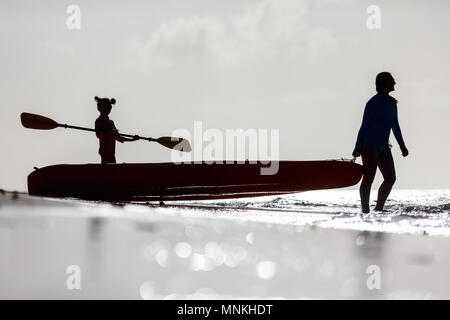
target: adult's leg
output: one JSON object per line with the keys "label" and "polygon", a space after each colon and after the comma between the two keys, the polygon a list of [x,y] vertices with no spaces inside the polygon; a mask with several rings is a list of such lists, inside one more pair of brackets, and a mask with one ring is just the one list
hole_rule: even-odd
{"label": "adult's leg", "polygon": [[376,211],[382,211],[385,203],[388,197],[393,185],[396,181],[396,177],[395,168],[391,151],[389,146],[388,148],[380,154],[378,162],[378,166],[383,176],[384,180],[380,187],[378,191],[378,195],[377,204],[375,208]]}
{"label": "adult's leg", "polygon": [[360,193],[362,212],[365,213],[369,213],[370,209],[369,205],[371,188],[376,172],[378,161],[378,151],[376,146],[369,144],[365,144],[362,149],[361,153],[363,165],[363,178],[360,187]]}

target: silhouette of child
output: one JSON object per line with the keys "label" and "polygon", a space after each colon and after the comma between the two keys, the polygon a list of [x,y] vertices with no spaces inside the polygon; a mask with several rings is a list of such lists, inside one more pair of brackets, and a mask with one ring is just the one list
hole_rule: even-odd
{"label": "silhouette of child", "polygon": [[95,124],[96,135],[99,140],[99,153],[101,157],[101,163],[104,164],[112,163],[116,163],[115,154],[115,142],[118,141],[122,143],[130,141],[135,141],[139,139],[138,135],[133,138],[126,138],[119,135],[118,131],[113,122],[109,117],[112,107],[116,102],[115,98],[110,99],[106,98],[100,98],[96,96],[95,100],[97,103],[97,108],[101,115],[96,119]]}

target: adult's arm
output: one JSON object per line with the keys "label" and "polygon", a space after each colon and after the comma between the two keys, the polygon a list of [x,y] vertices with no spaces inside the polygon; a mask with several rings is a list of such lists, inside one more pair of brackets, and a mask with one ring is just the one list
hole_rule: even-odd
{"label": "adult's arm", "polygon": [[397,106],[395,108],[395,117],[393,125],[392,130],[397,141],[401,149],[402,149],[406,148],[402,135],[398,119],[398,115]]}
{"label": "adult's arm", "polygon": [[364,138],[373,120],[373,107],[372,105],[369,101],[366,105],[363,116],[362,124],[358,133],[357,140],[355,145],[355,149],[361,149]]}

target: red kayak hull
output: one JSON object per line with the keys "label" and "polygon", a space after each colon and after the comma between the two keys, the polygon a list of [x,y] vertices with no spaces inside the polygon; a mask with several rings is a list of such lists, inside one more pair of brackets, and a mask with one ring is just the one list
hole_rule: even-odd
{"label": "red kayak hull", "polygon": [[331,160],[333,161],[278,161],[278,172],[273,175],[261,175],[261,168],[268,166],[260,163],[230,164],[185,163],[181,164],[168,163],[130,164],[83,164],[79,165],[71,164],[54,165],[35,170],[28,177],[28,190],[30,195],[64,198],[75,198],[91,200],[120,201],[198,200],[249,197],[292,193],[313,190],[348,187],[358,183],[362,175],[362,166],[353,162]]}

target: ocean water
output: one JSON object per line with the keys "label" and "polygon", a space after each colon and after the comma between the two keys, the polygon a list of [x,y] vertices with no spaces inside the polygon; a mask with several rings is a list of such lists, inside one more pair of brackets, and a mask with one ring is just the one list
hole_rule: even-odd
{"label": "ocean water", "polygon": [[[116,204],[68,199],[45,199],[24,195],[0,194],[0,298],[85,299],[269,299],[273,298],[306,299],[328,298],[335,299],[449,299],[450,266],[449,235],[449,190],[394,190],[386,207],[390,212],[360,215],[358,191],[349,189],[307,192],[283,196],[199,202],[169,203],[162,207],[156,203]],[[82,290],[69,290],[67,285],[68,265],[81,267]],[[368,287],[368,268],[374,266],[381,270],[381,287],[375,291]]]}
{"label": "ocean water", "polygon": [[[247,221],[300,225],[312,225],[329,228],[400,233],[416,233],[430,235],[450,236],[450,190],[393,190],[385,206],[386,212],[372,212],[368,214],[362,214],[360,210],[360,202],[358,190],[329,190],[313,191],[281,196],[193,202],[182,202],[187,205],[211,206],[217,210],[187,210],[181,215],[205,215]],[[376,203],[377,190],[372,190],[371,197],[371,209],[373,209]]]}

